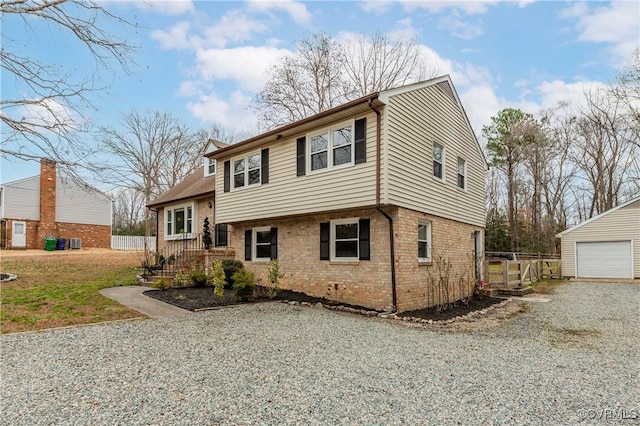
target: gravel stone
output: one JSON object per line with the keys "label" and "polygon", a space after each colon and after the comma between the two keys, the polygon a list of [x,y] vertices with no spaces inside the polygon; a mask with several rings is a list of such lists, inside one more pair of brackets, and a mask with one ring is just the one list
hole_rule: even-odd
{"label": "gravel stone", "polygon": [[[525,303],[528,311],[496,322],[496,326],[461,332],[455,326],[434,326],[279,303],[246,305],[176,317],[139,321],[132,321],[0,336],[2,355],[0,397],[2,424],[13,425],[182,425],[245,424],[277,425],[426,424],[555,424],[594,423],[597,410],[625,410],[626,415],[640,414],[639,378],[640,320],[640,286],[636,283],[571,283],[559,287],[549,303]],[[491,320],[492,312],[473,318],[478,324]]]}

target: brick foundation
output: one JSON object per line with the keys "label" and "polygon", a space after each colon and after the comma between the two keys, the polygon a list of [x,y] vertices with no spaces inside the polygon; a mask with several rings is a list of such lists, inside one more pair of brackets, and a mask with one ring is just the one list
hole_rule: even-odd
{"label": "brick foundation", "polygon": [[[266,226],[278,228],[278,257],[284,276],[279,284],[282,288],[302,291],[310,295],[380,310],[390,310],[392,306],[389,230],[387,221],[376,209],[364,209],[341,213],[313,215],[295,218],[239,223],[230,228],[229,244],[246,268],[254,272],[258,281],[267,282],[268,261],[244,261],[244,231],[253,227]],[[386,210],[394,220],[397,308],[399,312],[423,308],[435,305],[448,299],[452,302],[472,294],[475,285],[474,264],[474,244],[473,231],[479,229],[469,225],[396,207]],[[371,260],[350,262],[333,262],[319,259],[320,223],[336,219],[353,217],[370,218]],[[419,218],[432,221],[433,261],[428,263],[419,263],[417,253],[417,227]],[[437,285],[447,279],[440,280],[440,266],[443,260],[450,262],[448,284],[445,288]]]}

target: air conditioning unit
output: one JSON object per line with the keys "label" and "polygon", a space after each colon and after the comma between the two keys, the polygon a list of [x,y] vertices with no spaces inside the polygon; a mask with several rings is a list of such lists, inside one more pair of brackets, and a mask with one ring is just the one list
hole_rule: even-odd
{"label": "air conditioning unit", "polygon": [[77,238],[71,238],[70,241],[70,249],[81,249],[81,239]]}

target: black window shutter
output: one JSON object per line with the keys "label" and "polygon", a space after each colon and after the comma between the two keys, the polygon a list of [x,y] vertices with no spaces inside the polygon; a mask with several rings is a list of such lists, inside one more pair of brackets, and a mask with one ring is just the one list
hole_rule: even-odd
{"label": "black window shutter", "polygon": [[330,260],[330,222],[325,222],[320,224],[320,260]]}
{"label": "black window shutter", "polygon": [[230,160],[224,162],[224,192],[229,192],[230,190]]}
{"label": "black window shutter", "polygon": [[370,260],[370,219],[359,219],[359,260]]}
{"label": "black window shutter", "polygon": [[252,229],[247,229],[249,230],[245,230],[245,260],[250,261],[252,258]]}
{"label": "black window shutter", "polygon": [[264,148],[261,152],[261,183],[264,184],[269,182],[269,148]]}
{"label": "black window shutter", "polygon": [[306,174],[306,137],[301,137],[297,139],[297,150],[296,154],[297,164],[297,176],[302,176]]}
{"label": "black window shutter", "polygon": [[271,239],[270,243],[271,255],[271,259],[277,259],[278,257],[278,249],[277,247],[278,235],[277,231],[279,230],[275,227],[274,227],[270,229],[270,235]]}
{"label": "black window shutter", "polygon": [[227,224],[216,224],[215,227],[215,246],[218,247],[224,247],[228,246],[227,231]]}
{"label": "black window shutter", "polygon": [[355,121],[355,164],[366,162],[366,117]]}

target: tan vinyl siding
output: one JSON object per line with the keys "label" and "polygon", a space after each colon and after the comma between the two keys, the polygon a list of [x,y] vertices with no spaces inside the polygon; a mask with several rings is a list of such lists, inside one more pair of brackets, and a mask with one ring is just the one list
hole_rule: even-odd
{"label": "tan vinyl siding", "polygon": [[4,189],[3,202],[4,202],[3,217],[8,218],[24,220],[40,220],[40,206],[39,202],[40,183],[39,176],[27,178],[9,183],[4,185]]}
{"label": "tan vinyl siding", "polygon": [[366,146],[367,158],[365,163],[297,177],[296,168],[296,140],[301,134],[248,151],[242,155],[258,152],[263,148],[270,148],[269,183],[254,187],[245,188],[224,192],[223,163],[236,157],[218,157],[218,178],[216,182],[216,223],[226,223],[305,214],[375,205],[376,180],[375,176],[376,142],[375,132],[376,126],[376,115],[372,112],[353,118],[357,119],[367,116],[367,142]]}
{"label": "tan vinyl siding", "polygon": [[[387,107],[387,125],[385,139],[389,156],[388,183],[386,197],[391,204],[477,226],[484,227],[485,166],[483,157],[465,118],[464,113],[455,101],[436,85],[392,96]],[[434,142],[444,146],[444,182],[433,178],[432,148]],[[459,189],[457,185],[457,168],[458,156],[466,161],[466,190]]]}
{"label": "tan vinyl siding", "polygon": [[575,277],[575,242],[613,241],[632,240],[633,269],[635,278],[640,278],[640,200],[635,202],[592,221],[564,234],[561,239],[562,261],[562,275],[566,277]]}

